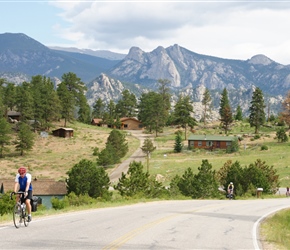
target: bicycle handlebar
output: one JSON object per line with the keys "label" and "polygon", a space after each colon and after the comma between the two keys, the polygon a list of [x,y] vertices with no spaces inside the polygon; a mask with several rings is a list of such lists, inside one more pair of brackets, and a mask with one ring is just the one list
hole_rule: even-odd
{"label": "bicycle handlebar", "polygon": [[10,194],[10,198],[12,201],[12,195],[20,194],[24,194],[26,192],[20,191],[16,192],[11,192]]}

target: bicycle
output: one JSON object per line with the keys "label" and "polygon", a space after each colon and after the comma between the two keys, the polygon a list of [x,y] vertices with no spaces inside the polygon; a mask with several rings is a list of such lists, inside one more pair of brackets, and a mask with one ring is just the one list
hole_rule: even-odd
{"label": "bicycle", "polygon": [[26,207],[25,200],[24,196],[25,192],[20,191],[18,192],[13,192],[10,194],[10,198],[12,201],[12,195],[14,195],[19,194],[20,196],[18,202],[17,201],[13,208],[13,221],[16,228],[19,228],[23,222],[26,228],[29,224],[28,218],[28,214],[26,212]]}

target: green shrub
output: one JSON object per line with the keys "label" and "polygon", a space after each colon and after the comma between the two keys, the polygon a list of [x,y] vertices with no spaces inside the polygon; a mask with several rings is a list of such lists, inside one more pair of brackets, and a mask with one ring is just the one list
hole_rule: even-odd
{"label": "green shrub", "polygon": [[52,197],[54,198],[51,198],[51,201],[53,209],[58,210],[64,209],[64,208],[69,206],[69,205],[68,201],[64,198],[65,199],[60,199],[56,197]]}
{"label": "green shrub", "polygon": [[268,146],[266,145],[262,145],[261,148],[261,150],[268,150]]}

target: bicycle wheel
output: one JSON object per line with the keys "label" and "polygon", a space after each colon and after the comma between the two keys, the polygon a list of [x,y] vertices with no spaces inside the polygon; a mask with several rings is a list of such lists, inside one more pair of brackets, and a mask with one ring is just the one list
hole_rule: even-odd
{"label": "bicycle wheel", "polygon": [[14,208],[13,209],[13,221],[16,228],[19,228],[20,227],[22,222],[23,222],[22,216],[22,212],[21,208],[19,204],[15,204]]}
{"label": "bicycle wheel", "polygon": [[22,211],[23,215],[23,219],[25,227],[27,227],[29,225],[28,216],[26,213],[26,211]]}

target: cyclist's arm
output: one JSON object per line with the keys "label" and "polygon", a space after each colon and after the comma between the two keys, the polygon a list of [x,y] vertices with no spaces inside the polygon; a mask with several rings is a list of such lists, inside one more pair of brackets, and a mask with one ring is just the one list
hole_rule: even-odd
{"label": "cyclist's arm", "polygon": [[16,193],[18,191],[19,187],[19,182],[18,177],[17,175],[15,179],[14,192]]}

